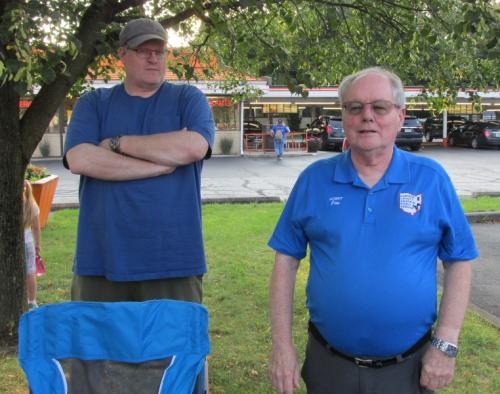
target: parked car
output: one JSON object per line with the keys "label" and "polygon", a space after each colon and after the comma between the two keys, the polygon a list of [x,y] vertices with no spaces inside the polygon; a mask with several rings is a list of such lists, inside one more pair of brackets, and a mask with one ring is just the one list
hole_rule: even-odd
{"label": "parked car", "polygon": [[500,147],[500,121],[480,121],[478,122],[471,122],[462,128],[453,131],[448,137],[448,144],[451,146],[462,145],[469,146],[474,149],[481,147]]}
{"label": "parked car", "polygon": [[423,135],[423,128],[421,122],[416,117],[410,116],[405,117],[404,123],[396,138],[395,144],[399,147],[405,147],[409,148],[413,151],[417,151],[421,148]]}
{"label": "parked car", "polygon": [[306,131],[309,136],[321,138],[321,149],[328,149],[332,148],[335,150],[341,151],[344,138],[344,132],[342,124],[342,119],[339,117],[327,116],[323,115],[316,119],[310,124],[307,125]]}
{"label": "parked car", "polygon": [[[426,119],[423,125],[424,133],[424,137],[427,142],[432,142],[432,140],[436,138],[441,139],[443,136],[443,119],[440,115],[440,117],[433,117]],[[462,116],[456,115],[448,115],[447,120],[447,135],[449,136],[451,132],[461,128],[467,123],[467,119]]]}
{"label": "parked car", "polygon": [[251,121],[244,121],[243,126],[244,133],[261,133],[264,129],[263,125],[258,121],[253,120]]}
{"label": "parked car", "polygon": [[262,147],[263,136],[264,126],[258,121],[252,120],[250,121],[244,121],[243,125],[244,137],[247,148],[254,149],[258,149]]}

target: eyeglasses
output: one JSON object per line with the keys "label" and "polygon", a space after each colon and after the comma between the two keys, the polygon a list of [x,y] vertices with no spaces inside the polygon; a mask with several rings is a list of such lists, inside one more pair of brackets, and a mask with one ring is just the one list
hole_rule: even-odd
{"label": "eyeglasses", "polygon": [[400,106],[396,104],[386,100],[376,100],[376,101],[365,103],[357,101],[350,101],[343,104],[343,108],[346,110],[349,115],[359,115],[363,110],[366,105],[371,105],[373,111],[378,115],[387,115],[393,107],[400,108]]}
{"label": "eyeglasses", "polygon": [[139,58],[144,59],[149,59],[153,53],[154,53],[156,57],[160,59],[165,57],[166,53],[165,49],[159,50],[155,50],[147,48],[127,48],[130,50],[135,52]]}

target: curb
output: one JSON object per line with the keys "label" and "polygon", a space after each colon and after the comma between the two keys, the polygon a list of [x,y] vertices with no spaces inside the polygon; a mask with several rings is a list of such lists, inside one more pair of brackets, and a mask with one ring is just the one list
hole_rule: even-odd
{"label": "curb", "polygon": [[489,222],[500,221],[500,211],[494,211],[490,212],[476,212],[466,213],[466,217],[467,217],[469,223],[484,223]]}
{"label": "curb", "polygon": [[255,197],[238,197],[202,198],[202,204],[243,204],[262,203],[279,202],[283,201],[278,197],[266,196],[259,196]]}
{"label": "curb", "polygon": [[500,318],[472,303],[469,303],[468,308],[471,311],[477,314],[484,320],[490,324],[498,329],[500,329]]}
{"label": "curb", "polygon": [[[255,197],[214,197],[202,198],[202,204],[251,204],[279,202],[284,201],[280,198],[275,196],[257,196]],[[57,211],[65,209],[79,209],[79,203],[56,203],[52,205],[51,212]]]}

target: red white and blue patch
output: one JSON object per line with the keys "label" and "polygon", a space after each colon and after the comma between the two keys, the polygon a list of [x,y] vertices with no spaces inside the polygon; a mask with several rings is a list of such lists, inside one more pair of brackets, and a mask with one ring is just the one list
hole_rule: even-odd
{"label": "red white and blue patch", "polygon": [[400,193],[399,206],[402,211],[409,214],[413,216],[418,213],[421,209],[422,205],[422,194],[415,195],[410,193]]}

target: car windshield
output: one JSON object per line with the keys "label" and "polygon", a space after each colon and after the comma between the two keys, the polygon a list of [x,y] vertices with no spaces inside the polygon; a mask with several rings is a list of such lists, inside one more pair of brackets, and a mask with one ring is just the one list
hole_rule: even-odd
{"label": "car windshield", "polygon": [[420,121],[416,118],[406,118],[404,122],[404,127],[420,127],[421,125]]}
{"label": "car windshield", "polygon": [[247,132],[261,132],[262,130],[262,126],[260,123],[252,122],[245,122],[244,125],[244,130]]}

